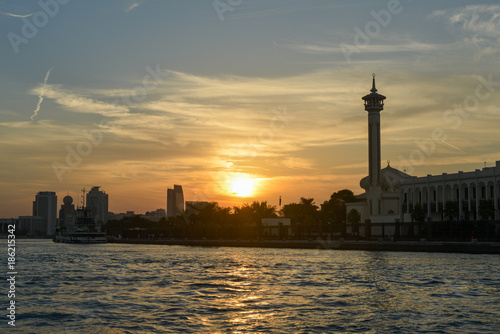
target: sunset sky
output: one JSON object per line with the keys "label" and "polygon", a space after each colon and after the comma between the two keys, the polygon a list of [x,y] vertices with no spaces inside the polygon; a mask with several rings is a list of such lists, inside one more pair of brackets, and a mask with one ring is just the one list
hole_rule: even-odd
{"label": "sunset sky", "polygon": [[367,174],[367,115],[361,97],[370,92],[372,73],[376,73],[377,87],[387,98],[382,117],[382,166],[390,159],[392,166],[418,176],[475,170],[500,160],[500,6],[497,1],[438,1],[220,0],[69,1],[65,0],[19,1],[0,1],[1,46],[0,51],[0,149],[2,160],[0,171],[0,217],[29,215],[37,191],[57,191],[59,206],[67,193],[76,200],[82,187],[101,186],[110,196],[109,210],[115,212],[133,210],[139,213],[166,207],[166,188],[181,183],[186,200],[216,201],[227,207],[257,200],[276,205],[281,195],[284,204],[312,196],[319,205],[337,190],[348,188],[360,194],[359,180]]}

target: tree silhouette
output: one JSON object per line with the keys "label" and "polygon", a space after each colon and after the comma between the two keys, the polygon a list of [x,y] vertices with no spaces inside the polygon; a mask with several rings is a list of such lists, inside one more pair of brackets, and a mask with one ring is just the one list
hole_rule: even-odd
{"label": "tree silhouette", "polygon": [[421,204],[416,204],[413,209],[412,213],[411,214],[411,218],[413,221],[420,222],[424,222],[426,214],[424,209]]}
{"label": "tree silhouette", "polygon": [[302,197],[299,203],[291,203],[284,206],[282,210],[283,216],[291,219],[292,226],[295,230],[298,237],[302,237],[306,235],[309,237],[311,233],[317,226],[318,211],[318,207],[314,203],[314,198],[306,198]]}
{"label": "tree silhouette", "polygon": [[[219,206],[217,202],[200,202],[188,204],[185,211],[175,217],[163,218],[156,222],[151,221],[137,215],[116,220],[109,221],[104,227],[109,236],[116,236],[120,234],[124,239],[145,238],[151,238],[198,239],[202,238],[213,239],[256,239],[260,237],[261,231],[261,222],[263,218],[273,218],[277,217],[276,207],[264,202],[256,201],[250,204],[244,204],[240,207],[227,208]],[[321,216],[313,198],[306,198],[302,197],[298,203],[291,203],[284,206],[281,212],[284,217],[291,219],[292,227],[297,237],[310,237],[315,231],[320,237],[325,227],[317,223],[326,224],[331,221],[341,223],[345,219],[345,202],[352,200],[354,196],[350,190],[341,190],[331,196],[330,200],[323,202]],[[330,217],[326,219],[321,217]]]}
{"label": "tree silhouette", "polygon": [[355,198],[353,192],[347,189],[338,191],[332,194],[329,200],[324,202],[321,206],[320,217],[324,223],[332,222],[332,231],[339,232],[345,232],[344,229],[345,225],[343,224],[346,220],[346,203],[354,202]]}
{"label": "tree silhouette", "polygon": [[413,221],[417,222],[418,230],[418,234],[421,235],[425,233],[425,228],[424,223],[426,215],[425,211],[421,204],[419,203],[414,206],[412,211],[411,214],[411,221],[412,219],[409,229],[409,235],[413,236],[414,232],[414,228]]}
{"label": "tree silhouette", "polygon": [[444,206],[443,211],[444,216],[449,218],[447,219],[450,221],[454,220],[454,218],[458,218],[459,212],[459,207],[458,202],[451,201],[447,201]]}
{"label": "tree silhouette", "polygon": [[353,208],[347,214],[347,220],[351,225],[353,234],[356,234],[356,236],[359,236],[359,224],[361,219],[361,215],[360,214],[357,210]]}
{"label": "tree silhouette", "polygon": [[275,206],[268,205],[266,201],[260,203],[257,201],[255,201],[251,204],[245,204],[240,207],[233,207],[234,212],[233,219],[237,224],[240,233],[240,237],[245,238],[255,238],[260,236],[261,222],[263,218],[273,218],[277,217],[276,210]]}
{"label": "tree silhouette", "polygon": [[216,239],[220,238],[223,227],[228,224],[230,208],[224,208],[219,206],[217,202],[210,202],[206,203],[203,203],[193,212],[189,216],[185,215],[181,217],[187,222],[187,237],[197,239],[201,238]]}
{"label": "tree silhouette", "polygon": [[480,216],[485,220],[494,219],[495,215],[495,208],[493,200],[489,199],[491,200],[484,200],[480,202],[479,211]]}

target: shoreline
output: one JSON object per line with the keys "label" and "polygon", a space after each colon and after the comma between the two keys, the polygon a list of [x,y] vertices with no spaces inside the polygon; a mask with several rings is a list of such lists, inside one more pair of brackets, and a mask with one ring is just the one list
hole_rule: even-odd
{"label": "shoreline", "polygon": [[452,253],[481,254],[500,254],[500,242],[443,242],[411,241],[347,241],[307,240],[244,240],[146,240],[128,239],[126,240],[109,240],[108,243],[139,244],[188,246],[199,247],[243,247],[266,248],[316,249],[351,250],[374,251],[409,252],[429,252]]}

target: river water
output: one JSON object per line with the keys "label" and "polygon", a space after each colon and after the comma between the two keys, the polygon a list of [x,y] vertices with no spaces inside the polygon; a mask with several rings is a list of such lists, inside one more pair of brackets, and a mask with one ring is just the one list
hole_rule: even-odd
{"label": "river water", "polygon": [[[35,333],[336,333],[500,333],[500,255],[485,255],[349,251],[241,248],[210,248],[156,245],[132,245],[120,244],[86,245],[57,244],[47,240],[18,240],[16,246],[16,329],[12,330],[4,317],[0,332]],[[8,286],[5,282],[3,305],[8,306],[7,294]],[[8,261],[2,254],[2,264]]]}

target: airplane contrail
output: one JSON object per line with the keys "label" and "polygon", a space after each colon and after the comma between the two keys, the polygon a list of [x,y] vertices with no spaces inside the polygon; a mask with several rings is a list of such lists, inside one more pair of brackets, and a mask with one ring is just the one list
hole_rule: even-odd
{"label": "airplane contrail", "polygon": [[46,86],[47,81],[53,68],[52,68],[50,69],[49,69],[45,77],[43,84],[40,91],[39,100],[36,107],[34,111],[34,114],[30,117],[32,120],[37,116],[40,109],[41,104],[43,100],[44,91]]}
{"label": "airplane contrail", "polygon": [[466,152],[459,148],[443,140],[441,140],[441,142],[458,151],[462,153],[466,153]]}

